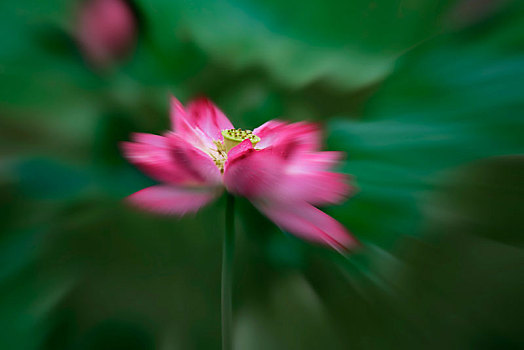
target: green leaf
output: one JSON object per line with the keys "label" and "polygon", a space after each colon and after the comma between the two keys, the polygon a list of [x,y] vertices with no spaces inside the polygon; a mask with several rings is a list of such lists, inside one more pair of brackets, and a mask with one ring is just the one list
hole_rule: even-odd
{"label": "green leaf", "polygon": [[366,0],[340,2],[335,0],[285,1],[232,0],[216,1],[203,0],[191,1],[142,1],[138,3],[146,14],[146,20],[154,36],[154,40],[160,47],[173,46],[175,40],[191,39],[214,59],[236,69],[243,69],[254,66],[267,70],[275,80],[288,86],[297,87],[319,79],[325,79],[340,87],[355,89],[379,81],[391,71],[394,61],[401,52],[440,31],[440,18],[452,1],[425,0],[421,1],[381,0],[371,2]]}
{"label": "green leaf", "polygon": [[487,32],[467,31],[449,35],[433,40],[405,56],[396,71],[367,105],[363,118],[357,121],[337,120],[330,123],[331,136],[330,141],[331,148],[346,150],[349,158],[345,170],[356,177],[359,193],[342,208],[337,209],[344,221],[359,237],[389,245],[402,234],[414,235],[418,232],[421,215],[420,205],[439,181],[446,177],[447,172],[463,164],[484,158],[524,152],[523,128],[524,90],[521,83],[524,79],[524,54],[517,38],[522,38],[523,30],[516,18],[522,18],[522,12],[514,9],[500,14],[492,20],[496,24]]}

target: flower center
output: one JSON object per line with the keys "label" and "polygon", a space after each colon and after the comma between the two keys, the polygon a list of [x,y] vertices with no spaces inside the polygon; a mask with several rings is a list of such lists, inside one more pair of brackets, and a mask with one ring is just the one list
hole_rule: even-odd
{"label": "flower center", "polygon": [[234,129],[226,129],[221,131],[224,139],[223,141],[215,140],[213,142],[216,147],[210,147],[205,150],[211,157],[222,174],[224,171],[224,165],[227,160],[227,155],[229,151],[234,147],[239,144],[243,141],[247,139],[251,141],[254,147],[261,139],[250,130]]}
{"label": "flower center", "polygon": [[248,139],[252,142],[253,146],[257,144],[261,139],[250,130],[244,130],[240,129],[226,129],[221,131],[224,138],[224,144],[227,153],[231,149],[245,140]]}

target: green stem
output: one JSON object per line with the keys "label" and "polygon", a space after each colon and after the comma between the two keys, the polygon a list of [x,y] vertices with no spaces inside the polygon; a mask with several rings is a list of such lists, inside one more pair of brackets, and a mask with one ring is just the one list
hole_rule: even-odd
{"label": "green stem", "polygon": [[228,193],[226,193],[227,199],[225,222],[226,226],[223,245],[222,272],[221,310],[222,316],[222,350],[232,350],[232,288],[233,268],[234,246],[235,241],[234,222],[234,196]]}

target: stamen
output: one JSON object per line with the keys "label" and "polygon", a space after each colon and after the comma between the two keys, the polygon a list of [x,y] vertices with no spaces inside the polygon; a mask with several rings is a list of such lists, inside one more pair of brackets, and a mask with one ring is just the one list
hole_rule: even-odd
{"label": "stamen", "polygon": [[225,162],[227,159],[227,154],[226,149],[224,145],[221,141],[215,140],[214,143],[216,147],[216,151],[211,154],[210,154],[214,161],[216,166],[217,166],[222,174],[224,171],[224,166]]}

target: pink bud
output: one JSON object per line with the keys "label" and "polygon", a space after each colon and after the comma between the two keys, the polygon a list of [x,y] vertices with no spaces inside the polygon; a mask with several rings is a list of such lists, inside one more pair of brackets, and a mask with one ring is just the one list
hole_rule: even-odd
{"label": "pink bud", "polygon": [[129,5],[125,0],[88,0],[80,7],[78,22],[76,28],[76,36],[82,51],[87,60],[95,66],[101,68],[109,66],[113,63],[125,57],[134,46],[136,34],[136,18]]}

